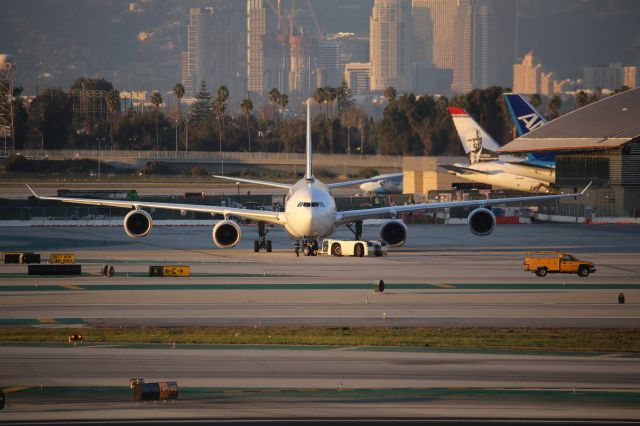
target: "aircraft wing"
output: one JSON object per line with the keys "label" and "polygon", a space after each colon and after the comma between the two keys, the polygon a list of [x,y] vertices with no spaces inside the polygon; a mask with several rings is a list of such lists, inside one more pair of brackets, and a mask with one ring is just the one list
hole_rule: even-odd
{"label": "aircraft wing", "polygon": [[271,224],[284,225],[286,221],[284,214],[281,212],[235,208],[220,206],[209,206],[205,205],[151,202],[114,200],[62,197],[49,197],[39,196],[28,184],[27,186],[36,198],[44,200],[53,200],[68,203],[125,208],[134,209],[146,208],[151,209],[162,209],[215,214],[227,216],[234,216],[255,221],[261,221]]}
{"label": "aircraft wing", "polygon": [[213,175],[213,177],[221,179],[229,180],[239,182],[260,185],[274,187],[284,189],[289,189],[293,186],[289,184],[257,180],[248,179],[232,177],[216,175]]}
{"label": "aircraft wing", "polygon": [[371,178],[356,180],[342,182],[332,183],[327,184],[327,187],[331,189],[336,188],[355,185],[359,185],[365,183],[383,180],[395,179],[403,177],[403,173],[391,173],[393,174],[388,174],[376,176]]}
{"label": "aircraft wing", "polygon": [[494,205],[515,203],[576,197],[582,196],[591,185],[591,182],[580,192],[569,194],[548,195],[519,197],[495,199],[479,200],[458,201],[438,203],[428,203],[392,206],[368,209],[356,210],[350,210],[338,212],[336,216],[336,225],[348,223],[360,220],[375,218],[387,218],[394,217],[401,213],[413,212],[455,207],[479,206],[480,207]]}
{"label": "aircraft wing", "polygon": [[486,175],[493,174],[489,171],[477,170],[473,168],[469,167],[465,167],[457,165],[440,165],[438,166],[448,171],[453,172],[459,174],[484,174]]}

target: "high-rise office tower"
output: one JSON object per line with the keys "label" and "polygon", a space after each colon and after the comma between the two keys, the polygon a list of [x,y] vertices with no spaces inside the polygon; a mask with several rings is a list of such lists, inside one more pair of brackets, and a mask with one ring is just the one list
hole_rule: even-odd
{"label": "high-rise office tower", "polygon": [[517,63],[513,65],[513,93],[532,94],[540,93],[542,72],[542,65],[535,62],[532,50],[525,55],[522,63]]}
{"label": "high-rise office tower", "polygon": [[318,87],[329,86],[338,86],[342,81],[340,55],[340,45],[336,39],[325,38],[318,40],[317,61],[318,80],[317,85]]}
{"label": "high-rise office tower", "polygon": [[459,0],[413,0],[412,4],[414,19],[414,49],[416,62],[431,61],[437,68],[448,69],[453,69],[453,47],[456,36],[453,26]]}
{"label": "high-rise office tower", "polygon": [[389,86],[393,86],[399,91],[408,91],[413,89],[412,73],[413,53],[412,48],[413,36],[411,6],[410,0],[375,0],[370,21],[370,63],[371,91],[380,91]]}
{"label": "high-rise office tower", "polygon": [[264,42],[266,35],[266,11],[262,4],[262,0],[247,0],[247,86],[249,92],[262,95],[265,91],[264,78],[265,67],[264,60]]}
{"label": "high-rise office tower", "polygon": [[305,97],[311,96],[312,92],[316,90],[317,84],[315,60],[317,46],[316,40],[310,37],[300,28],[296,30],[292,29],[289,36],[290,58],[290,65],[288,85],[290,93],[297,93]]}
{"label": "high-rise office tower", "polygon": [[459,92],[466,92],[474,88],[485,88],[492,85],[498,85],[508,86],[510,80],[508,75],[515,56],[515,33],[516,27],[515,2],[508,0],[459,0],[454,23],[456,38],[453,49],[454,67],[452,90]]}
{"label": "high-rise office tower", "polygon": [[239,97],[243,88],[240,70],[237,65],[242,62],[238,50],[240,35],[232,31],[232,11],[224,8],[218,9],[208,8],[190,8],[190,24],[188,28],[188,70],[190,81],[185,87],[191,86],[191,92],[186,96],[193,96],[199,87],[201,82],[205,81],[212,92],[219,86],[224,85],[228,87],[232,97]]}

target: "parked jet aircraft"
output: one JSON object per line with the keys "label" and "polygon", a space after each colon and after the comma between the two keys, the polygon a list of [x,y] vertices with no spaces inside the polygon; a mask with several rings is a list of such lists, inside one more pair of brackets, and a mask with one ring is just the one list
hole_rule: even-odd
{"label": "parked jet aircraft", "polygon": [[[547,121],[543,115],[533,107],[523,95],[514,93],[504,93],[505,100],[512,117],[513,122],[519,136],[523,136],[533,130],[545,125]],[[551,168],[555,167],[555,152],[535,152],[527,155],[527,163]]]}
{"label": "parked jet aircraft", "polygon": [[509,156],[496,156],[500,145],[480,127],[478,123],[463,109],[450,106],[449,111],[452,117],[465,151],[469,157],[469,164],[458,163],[453,165],[441,166],[460,177],[467,180],[520,191],[549,193],[554,191],[550,184],[555,181],[555,172],[554,168],[532,164],[521,158]]}
{"label": "parked jet aircraft", "polygon": [[375,179],[377,180],[368,181],[361,184],[360,188],[365,195],[380,195],[401,194],[403,190],[403,173],[395,173],[391,174],[385,174],[376,176],[370,179]]}
{"label": "parked jet aircraft", "polygon": [[385,241],[391,246],[400,246],[406,241],[408,230],[404,223],[396,218],[401,213],[456,207],[478,206],[468,216],[468,227],[473,234],[481,236],[492,234],[497,220],[489,207],[493,205],[575,197],[583,196],[588,186],[581,193],[510,198],[432,203],[391,206],[358,210],[338,211],[330,189],[348,184],[344,182],[326,185],[313,176],[309,101],[307,108],[306,170],[305,177],[294,184],[287,184],[228,177],[224,179],[270,186],[287,190],[284,212],[265,211],[204,205],[99,199],[60,197],[40,197],[29,187],[36,198],[72,203],[126,208],[133,209],[124,217],[124,230],[130,237],[144,237],[152,230],[152,216],[145,209],[169,209],[184,212],[193,211],[221,215],[225,218],[215,225],[212,232],[213,242],[220,248],[236,247],[241,238],[241,229],[232,218],[243,218],[258,222],[258,239],[254,243],[254,248],[257,252],[261,247],[271,252],[271,242],[265,239],[268,232],[275,225],[283,226],[292,238],[302,242],[303,254],[312,256],[317,252],[319,238],[331,236],[339,225],[346,225],[353,231],[357,239],[361,238],[363,220],[371,218],[390,218],[380,227],[380,239]]}

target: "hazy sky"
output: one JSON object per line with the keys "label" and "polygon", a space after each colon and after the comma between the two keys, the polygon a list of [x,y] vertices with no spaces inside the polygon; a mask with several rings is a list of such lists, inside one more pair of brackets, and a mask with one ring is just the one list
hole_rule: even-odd
{"label": "hazy sky", "polygon": [[[0,15],[0,53],[13,53],[18,63],[19,83],[26,85],[39,80],[41,85],[51,84],[66,87],[77,76],[102,76],[113,81],[118,86],[142,86],[147,89],[169,87],[179,80],[179,52],[186,49],[188,14],[189,7],[226,4],[237,10],[235,22],[239,32],[245,31],[244,2],[239,0],[148,0],[144,2],[131,0],[3,0],[3,11]],[[584,65],[605,65],[610,62],[640,65],[640,0],[518,0],[518,50],[521,55],[532,48],[547,69],[556,71],[560,77],[580,77]],[[370,11],[374,0],[311,0],[321,25],[327,33],[345,31],[368,35]],[[311,24],[304,0],[297,2],[300,17]],[[128,8],[132,1],[144,8],[144,13],[129,13]],[[142,32],[150,35],[143,42],[137,38]]]}

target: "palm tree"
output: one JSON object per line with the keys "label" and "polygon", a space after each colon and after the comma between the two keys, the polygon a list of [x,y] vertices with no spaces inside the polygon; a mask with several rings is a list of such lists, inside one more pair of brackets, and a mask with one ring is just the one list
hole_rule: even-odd
{"label": "palm tree", "polygon": [[283,93],[279,95],[278,103],[281,107],[282,113],[282,119],[284,122],[284,113],[286,106],[288,103],[288,95],[287,95]]}
{"label": "palm tree", "polygon": [[219,139],[219,150],[221,158],[221,174],[224,174],[224,167],[222,157],[222,132],[221,128],[224,121],[224,117],[226,108],[227,100],[229,96],[229,91],[226,86],[222,85],[217,90],[216,95],[216,99],[213,101],[212,108],[216,116],[217,121],[218,125]]}
{"label": "palm tree", "polygon": [[115,120],[115,113],[116,107],[120,101],[119,92],[113,90],[106,94],[106,100],[108,111],[111,115],[110,120],[110,133],[111,145],[113,148],[113,124]]}
{"label": "palm tree", "polygon": [[320,87],[315,90],[315,91],[313,95],[313,98],[315,102],[319,104],[320,108],[320,112],[322,112],[322,108],[321,107],[322,103],[324,103],[326,98],[326,93],[324,88]]}
{"label": "palm tree", "polygon": [[155,114],[154,112],[155,117],[156,137],[156,150],[158,150],[158,143],[159,139],[158,134],[158,109],[160,105],[161,105],[163,101],[162,96],[159,92],[155,91],[154,91],[150,99],[155,108]]}
{"label": "palm tree", "polygon": [[329,117],[333,119],[333,111],[332,107],[333,103],[336,99],[338,94],[336,88],[327,86],[325,89],[326,96],[326,100],[328,104],[329,111]]}
{"label": "palm tree", "polygon": [[279,102],[280,95],[281,95],[280,91],[276,88],[274,86],[269,92],[269,102],[272,103],[273,108],[273,112],[276,123],[277,125],[277,121],[276,106]]}
{"label": "palm tree", "polygon": [[250,119],[250,115],[253,109],[253,104],[251,100],[247,98],[242,101],[240,106],[243,113],[244,113],[247,130],[248,136],[248,151],[251,152],[251,138]]}
{"label": "palm tree", "polygon": [[178,136],[180,133],[180,127],[182,119],[181,116],[181,100],[183,97],[185,93],[185,89],[183,85],[184,84],[178,83],[173,87],[172,91],[176,98],[178,102],[178,121],[177,128],[178,126],[177,132]]}

